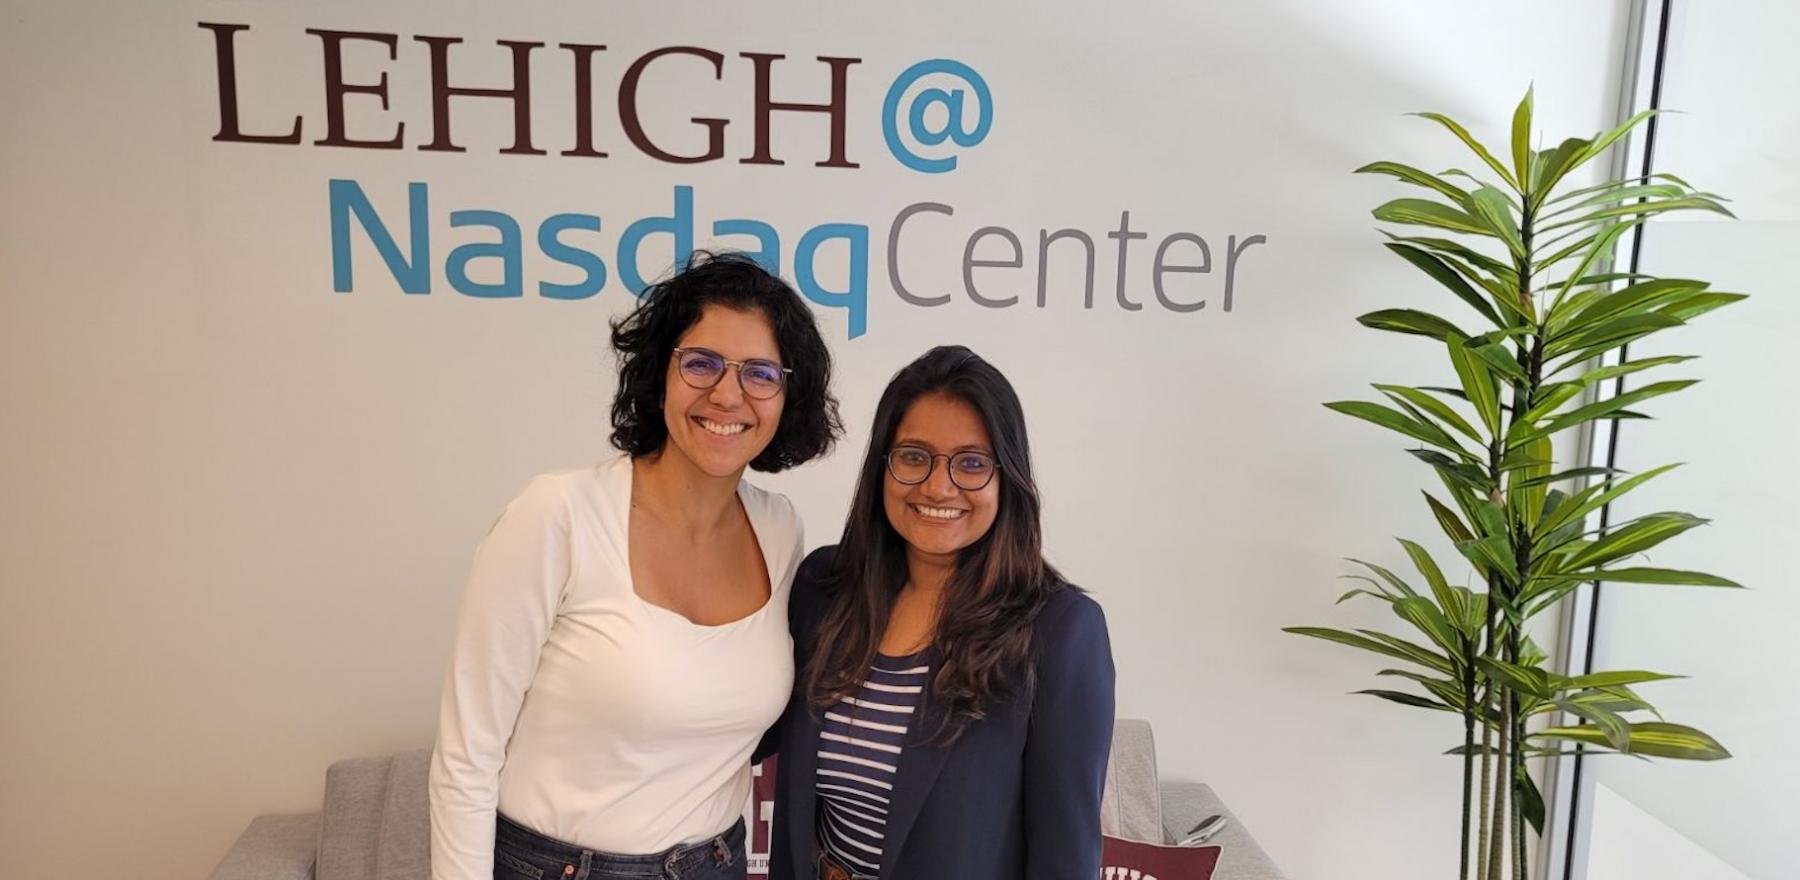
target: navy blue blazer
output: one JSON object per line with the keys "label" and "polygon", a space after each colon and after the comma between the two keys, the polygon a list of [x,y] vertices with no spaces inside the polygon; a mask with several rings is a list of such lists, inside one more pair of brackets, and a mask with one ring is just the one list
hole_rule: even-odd
{"label": "navy blue blazer", "polygon": [[[1114,671],[1106,622],[1099,604],[1072,586],[1053,595],[1034,624],[1033,651],[1037,680],[1033,696],[989,707],[986,718],[970,723],[952,746],[944,748],[909,742],[899,756],[879,875],[882,880],[1095,880],[1101,869],[1100,805],[1114,719]],[[817,849],[815,781],[822,719],[803,699],[804,672],[799,672],[791,703],[764,746],[779,744],[770,880],[814,880]],[[805,670],[828,599],[821,584],[836,548],[827,546],[811,553],[799,567],[788,608],[798,670]]]}

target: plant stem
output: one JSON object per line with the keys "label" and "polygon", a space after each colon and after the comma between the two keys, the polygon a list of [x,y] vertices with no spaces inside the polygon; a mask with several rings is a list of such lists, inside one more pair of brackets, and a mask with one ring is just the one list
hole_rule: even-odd
{"label": "plant stem", "polygon": [[1487,707],[1492,694],[1491,686],[1483,693],[1479,708],[1482,715],[1482,745],[1480,775],[1480,814],[1477,826],[1477,857],[1478,861],[1477,876],[1480,880],[1489,880],[1489,851],[1488,842],[1490,809],[1492,802],[1491,776],[1490,772],[1491,764],[1492,727],[1486,720]]}
{"label": "plant stem", "polygon": [[1463,754],[1462,800],[1460,847],[1461,852],[1459,880],[1469,880],[1471,845],[1470,841],[1473,782],[1475,759],[1473,747],[1475,742],[1474,731],[1476,707],[1474,702],[1475,679],[1474,644],[1472,639],[1465,637],[1460,642],[1464,659],[1463,690],[1463,716],[1465,731]]}
{"label": "plant stem", "polygon": [[1528,776],[1525,757],[1526,720],[1521,712],[1515,711],[1513,722],[1514,754],[1514,768],[1512,776],[1515,792],[1512,822],[1514,829],[1515,865],[1514,880],[1525,880],[1529,872],[1527,862],[1529,827],[1524,820],[1524,792]]}
{"label": "plant stem", "polygon": [[[1505,784],[1504,776],[1508,762],[1503,760],[1496,763],[1496,783],[1494,787],[1494,808],[1492,814],[1493,826],[1490,832],[1489,880],[1501,880],[1504,857],[1505,817],[1508,811],[1508,793],[1511,785]],[[1499,736],[1498,751],[1503,759],[1510,754],[1509,730],[1511,718],[1503,718]]]}
{"label": "plant stem", "polygon": [[[1510,795],[1510,805],[1503,795],[1499,814],[1496,818],[1496,848],[1503,844],[1512,870],[1505,875],[1518,880],[1522,866],[1518,860],[1519,818],[1523,797],[1518,775],[1519,755],[1523,745],[1517,731],[1517,720],[1520,714],[1521,702],[1516,693],[1507,691],[1502,738],[1502,764],[1499,771],[1504,779],[1503,792]],[[1516,625],[1508,636],[1506,648],[1507,662],[1517,665],[1519,635]]]}
{"label": "plant stem", "polygon": [[[1515,424],[1536,399],[1543,384],[1543,353],[1548,317],[1531,308],[1534,270],[1530,261],[1535,219],[1528,193],[1522,191],[1520,228],[1524,254],[1515,264],[1519,280],[1519,294],[1529,314],[1536,314],[1538,321],[1531,336],[1529,352],[1521,340],[1517,357],[1525,375],[1524,382],[1514,382],[1514,408],[1511,421]],[[1507,719],[1512,745],[1506,756],[1508,783],[1513,792],[1513,803],[1509,815],[1512,832],[1513,880],[1525,880],[1528,873],[1526,861],[1526,830],[1522,815],[1527,776],[1523,755],[1526,748],[1526,728],[1522,700],[1516,692],[1508,692]],[[1515,568],[1520,577],[1508,602],[1513,605],[1532,581],[1534,541],[1527,521],[1537,522],[1539,511],[1513,510],[1508,522],[1514,533]],[[1522,651],[1526,609],[1515,608],[1519,617],[1508,633],[1507,662],[1517,664]]]}

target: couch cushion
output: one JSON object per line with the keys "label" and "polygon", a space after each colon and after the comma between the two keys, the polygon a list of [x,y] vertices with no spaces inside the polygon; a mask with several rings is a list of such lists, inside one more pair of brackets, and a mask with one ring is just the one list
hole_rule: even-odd
{"label": "couch cushion", "polygon": [[1168,822],[1168,832],[1171,838],[1178,838],[1203,819],[1214,814],[1224,815],[1229,823],[1206,843],[1222,850],[1215,880],[1283,880],[1283,875],[1246,828],[1210,787],[1204,784],[1170,779],[1163,785],[1164,812]]}
{"label": "couch cushion", "polygon": [[387,800],[387,786],[393,755],[340,760],[328,767],[315,880],[375,880],[381,830],[381,815]]}
{"label": "couch cushion", "polygon": [[428,783],[430,754],[429,750],[418,750],[394,756],[389,768],[375,880],[418,880],[429,876],[429,824]]}
{"label": "couch cushion", "polygon": [[328,768],[321,829],[318,837],[317,880],[416,880],[429,874],[428,750],[419,750],[384,756],[349,759],[337,762]]}
{"label": "couch cushion", "polygon": [[264,815],[253,820],[211,875],[211,880],[312,880],[314,860],[319,836],[320,814],[313,813],[300,815]]}
{"label": "couch cushion", "polygon": [[1116,719],[1102,802],[1102,830],[1104,834],[1128,839],[1164,843],[1162,807],[1154,741],[1149,722],[1139,719]]}

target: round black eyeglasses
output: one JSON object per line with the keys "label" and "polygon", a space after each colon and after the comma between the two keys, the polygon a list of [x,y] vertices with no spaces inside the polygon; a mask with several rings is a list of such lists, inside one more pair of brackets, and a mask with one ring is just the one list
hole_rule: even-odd
{"label": "round black eyeglasses", "polygon": [[981,452],[967,451],[948,454],[934,454],[921,446],[901,445],[893,448],[886,455],[887,470],[895,480],[906,485],[919,485],[929,478],[939,458],[945,459],[948,473],[953,484],[965,491],[978,491],[986,487],[1000,467],[991,456]]}

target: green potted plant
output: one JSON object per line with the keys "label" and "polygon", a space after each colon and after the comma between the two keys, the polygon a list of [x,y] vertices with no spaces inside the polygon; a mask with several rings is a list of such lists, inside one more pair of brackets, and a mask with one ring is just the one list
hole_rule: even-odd
{"label": "green potted plant", "polygon": [[[1339,598],[1384,602],[1410,630],[1404,637],[1370,629],[1291,627],[1288,632],[1347,645],[1386,658],[1392,666],[1376,673],[1417,687],[1360,690],[1385,701],[1460,716],[1462,789],[1461,878],[1526,877],[1528,825],[1541,835],[1545,805],[1527,761],[1572,755],[1575,748],[1648,757],[1707,760],[1730,757],[1720,743],[1697,729],[1664,721],[1634,687],[1677,676],[1634,669],[1562,676],[1528,635],[1532,620],[1557,608],[1584,582],[1738,587],[1711,574],[1638,565],[1635,556],[1707,521],[1681,511],[1652,513],[1598,529],[1589,519],[1607,505],[1675,466],[1635,474],[1553,461],[1553,438],[1602,420],[1644,418],[1637,407],[1695,384],[1693,379],[1642,380],[1691,357],[1648,357],[1600,367],[1601,355],[1745,298],[1698,282],[1613,271],[1610,260],[1621,237],[1659,213],[1701,209],[1731,216],[1719,199],[1668,173],[1574,188],[1567,179],[1651,116],[1649,111],[1592,138],[1568,138],[1550,149],[1532,149],[1533,95],[1528,91],[1512,118],[1510,161],[1503,161],[1454,120],[1437,113],[1417,114],[1446,128],[1481,162],[1475,169],[1432,174],[1397,162],[1375,162],[1357,171],[1390,175],[1427,193],[1384,203],[1372,213],[1381,222],[1433,231],[1419,236],[1386,232],[1389,247],[1461,303],[1455,319],[1416,309],[1386,309],[1361,316],[1363,326],[1427,339],[1445,352],[1455,381],[1440,385],[1374,384],[1383,401],[1339,401],[1327,407],[1399,433],[1415,444],[1409,452],[1436,472],[1443,494],[1424,493],[1426,507],[1478,587],[1455,586],[1443,565],[1417,541],[1400,540],[1417,576],[1358,560],[1360,585]],[[1600,398],[1609,383],[1620,391]]]}

